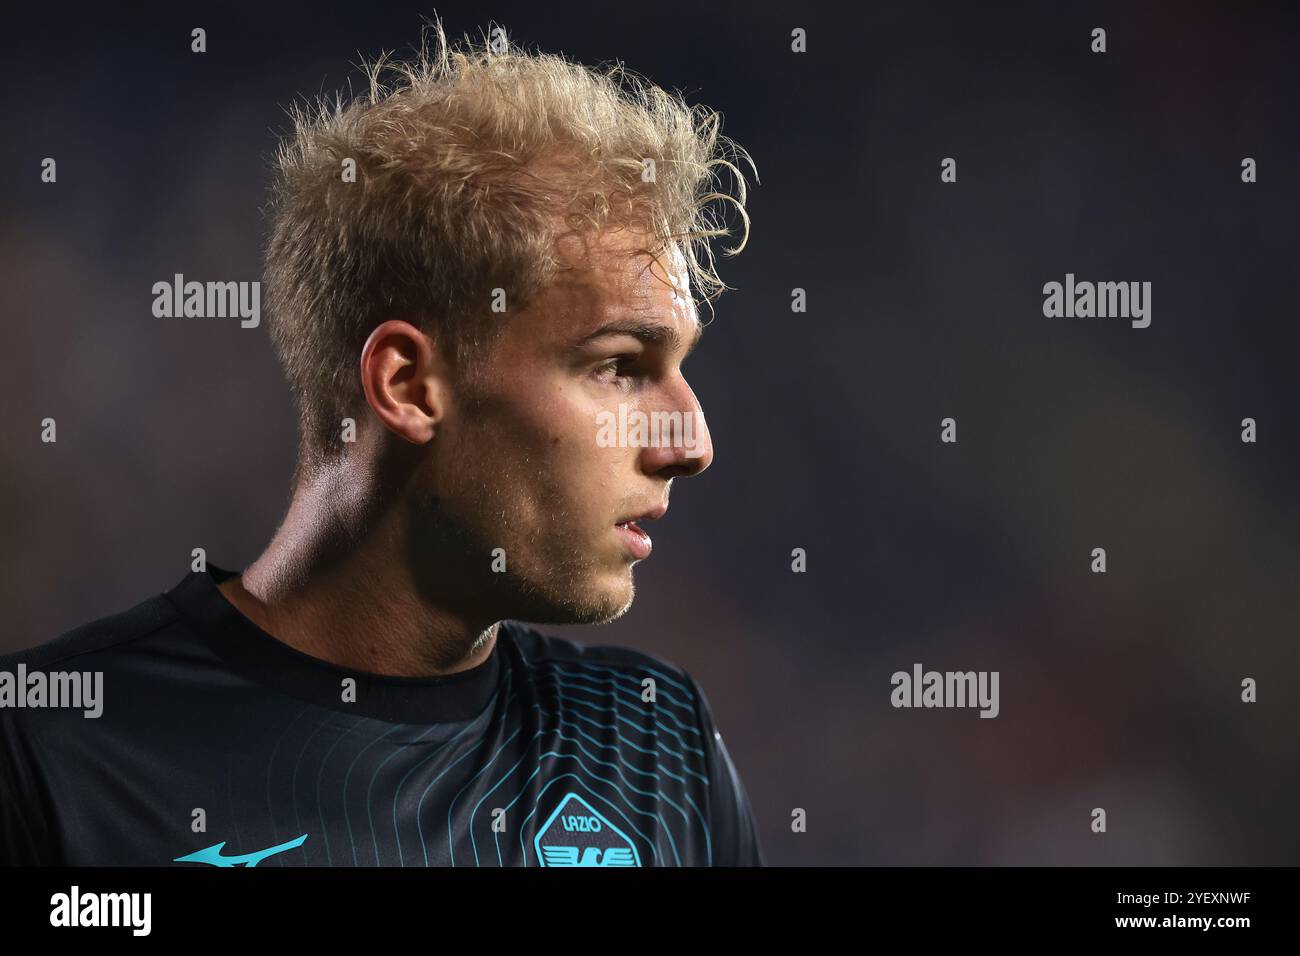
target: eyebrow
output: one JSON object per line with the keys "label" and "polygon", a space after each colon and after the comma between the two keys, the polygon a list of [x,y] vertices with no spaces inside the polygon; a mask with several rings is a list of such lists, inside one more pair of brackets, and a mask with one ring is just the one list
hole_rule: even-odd
{"label": "eyebrow", "polygon": [[[601,326],[574,343],[573,349],[581,349],[599,338],[617,336],[629,336],[637,339],[645,344],[659,347],[667,351],[674,351],[680,346],[681,337],[675,328],[669,325],[636,319],[628,318],[611,321]],[[683,358],[691,354],[697,346],[703,334],[704,326],[697,321],[694,334]]]}

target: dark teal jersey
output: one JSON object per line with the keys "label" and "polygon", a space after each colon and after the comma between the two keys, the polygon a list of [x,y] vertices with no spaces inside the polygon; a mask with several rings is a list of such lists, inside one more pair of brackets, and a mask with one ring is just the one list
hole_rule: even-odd
{"label": "dark teal jersey", "polygon": [[440,678],[389,677],[345,669],[308,656],[266,634],[225,599],[217,586],[234,572],[213,568],[188,575],[172,590],[29,651],[0,658],[0,862],[15,864],[228,866],[650,866],[762,865],[763,861],[747,796],[699,686],[684,670],[649,654],[546,636],[511,621],[502,624],[491,657],[471,670]]}

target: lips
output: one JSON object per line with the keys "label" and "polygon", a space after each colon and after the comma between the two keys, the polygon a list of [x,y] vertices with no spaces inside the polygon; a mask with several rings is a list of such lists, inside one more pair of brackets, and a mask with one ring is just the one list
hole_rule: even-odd
{"label": "lips", "polygon": [[667,513],[668,507],[667,503],[662,503],[646,511],[636,514],[628,515],[615,523],[621,525],[633,522],[657,520]]}
{"label": "lips", "polygon": [[666,502],[662,502],[644,511],[625,517],[616,523],[615,527],[630,554],[637,560],[643,560],[651,554],[652,540],[638,522],[657,520],[669,510]]}
{"label": "lips", "polygon": [[642,560],[650,555],[652,548],[652,541],[649,535],[633,520],[616,523],[615,527],[627,548],[635,559]]}

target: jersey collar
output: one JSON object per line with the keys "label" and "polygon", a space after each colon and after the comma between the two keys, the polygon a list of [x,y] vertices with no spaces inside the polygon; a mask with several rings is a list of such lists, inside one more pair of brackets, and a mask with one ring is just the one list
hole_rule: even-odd
{"label": "jersey collar", "polygon": [[[189,624],[228,666],[253,681],[329,709],[400,723],[433,723],[469,720],[481,713],[490,700],[501,676],[502,642],[510,639],[508,622],[503,622],[488,660],[466,671],[439,677],[398,677],[345,668],[301,652],[262,630],[229,602],[217,586],[236,573],[208,563],[206,572],[192,572],[165,594]],[[344,700],[345,678],[355,682],[355,700]]]}

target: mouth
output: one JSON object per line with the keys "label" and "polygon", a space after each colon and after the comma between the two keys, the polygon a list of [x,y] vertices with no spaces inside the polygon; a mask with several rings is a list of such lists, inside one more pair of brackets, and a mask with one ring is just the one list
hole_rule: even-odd
{"label": "mouth", "polygon": [[617,523],[616,528],[622,538],[627,549],[636,560],[643,560],[650,555],[652,548],[652,541],[648,534],[633,521]]}
{"label": "mouth", "polygon": [[635,560],[643,560],[650,555],[652,548],[652,539],[637,522],[657,520],[666,513],[668,505],[664,504],[641,514],[628,517],[616,523],[615,527],[623,540],[625,545]]}

